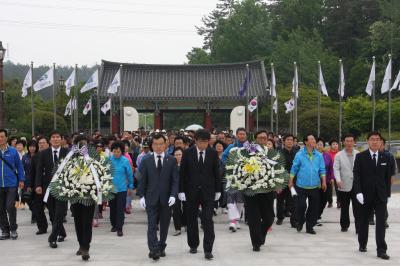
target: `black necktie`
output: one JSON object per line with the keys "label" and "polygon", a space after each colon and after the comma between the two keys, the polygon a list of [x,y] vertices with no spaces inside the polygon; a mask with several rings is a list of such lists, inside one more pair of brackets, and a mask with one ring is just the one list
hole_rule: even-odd
{"label": "black necktie", "polygon": [[373,157],[373,159],[375,166],[377,165],[376,156],[376,155],[374,152],[372,159]]}
{"label": "black necktie", "polygon": [[55,150],[53,151],[54,155],[53,157],[54,161],[54,164],[58,163],[58,161],[57,150]]}
{"label": "black necktie", "polygon": [[156,156],[158,157],[157,170],[158,174],[160,175],[161,174],[162,166],[161,155]]}
{"label": "black necktie", "polygon": [[200,151],[199,163],[201,167],[202,166],[204,165],[203,151]]}

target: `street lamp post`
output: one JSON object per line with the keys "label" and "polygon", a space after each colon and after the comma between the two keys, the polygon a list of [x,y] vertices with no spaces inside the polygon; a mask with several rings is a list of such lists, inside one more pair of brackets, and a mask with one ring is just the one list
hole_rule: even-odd
{"label": "street lamp post", "polygon": [[3,61],[5,54],[6,49],[2,46],[2,42],[0,40],[0,128],[4,128],[5,127],[4,118],[4,103],[5,105],[4,98],[5,92],[3,82]]}

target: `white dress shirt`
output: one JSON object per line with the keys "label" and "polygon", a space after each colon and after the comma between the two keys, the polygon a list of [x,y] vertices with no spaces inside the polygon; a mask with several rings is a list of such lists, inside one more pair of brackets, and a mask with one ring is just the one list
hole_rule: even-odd
{"label": "white dress shirt", "polygon": [[[52,152],[53,162],[54,164],[54,155],[56,154],[58,159],[59,161],[60,159],[60,151],[61,147],[57,148],[57,149],[52,147]],[[54,152],[56,151],[56,153]]]}
{"label": "white dress shirt", "polygon": [[371,159],[373,159],[373,155],[376,154],[375,159],[375,163],[377,166],[378,160],[378,153],[379,155],[378,151],[374,152],[373,151],[369,149],[370,155],[371,155]]}
{"label": "white dress shirt", "polygon": [[198,162],[200,159],[200,152],[204,152],[202,154],[203,158],[203,162],[204,164],[206,153],[206,151],[205,150],[201,150],[197,147],[196,146],[197,152]]}
{"label": "white dress shirt", "polygon": [[163,162],[165,154],[163,151],[161,154],[158,154],[154,152],[153,154],[155,161],[157,167],[158,165],[157,166],[158,162],[158,156],[161,156],[161,167],[163,164]]}

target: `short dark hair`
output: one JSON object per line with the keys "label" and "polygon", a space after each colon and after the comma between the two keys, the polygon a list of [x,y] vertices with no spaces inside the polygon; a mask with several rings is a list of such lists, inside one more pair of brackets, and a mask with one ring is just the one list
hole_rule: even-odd
{"label": "short dark hair", "polygon": [[244,127],[240,127],[236,129],[236,134],[237,136],[238,132],[243,131],[247,134],[247,132],[245,128]]}
{"label": "short dark hair", "polygon": [[5,136],[8,137],[8,131],[5,129],[0,129],[0,133],[4,132]]}
{"label": "short dark hair", "polygon": [[38,151],[38,142],[34,140],[30,140],[30,142],[29,140],[27,144],[28,150],[29,153],[29,147],[35,147],[35,153],[39,152]]}
{"label": "short dark hair", "polygon": [[225,143],[220,140],[218,140],[214,143],[213,147],[216,148],[216,145],[221,144],[223,146],[223,150],[225,150],[226,146]]}
{"label": "short dark hair", "polygon": [[55,130],[51,131],[51,132],[49,136],[50,139],[53,135],[59,135],[60,137],[64,137],[63,136],[59,131]]}
{"label": "short dark hair", "polygon": [[267,142],[270,141],[272,143],[273,147],[274,150],[276,148],[274,139],[268,138]]}
{"label": "short dark hair", "polygon": [[294,135],[292,134],[286,134],[283,136],[283,140],[284,142],[287,138],[292,137],[294,141]]}
{"label": "short dark hair", "polygon": [[183,149],[180,147],[178,147],[174,149],[172,154],[175,154],[176,151],[181,151],[183,154]]}
{"label": "short dark hair", "polygon": [[174,143],[178,140],[182,140],[185,145],[187,143],[187,139],[184,137],[180,135],[177,135],[174,141]]}
{"label": "short dark hair", "polygon": [[22,139],[18,139],[20,140],[17,140],[16,145],[21,144],[24,146],[22,147],[26,147],[26,141]]}
{"label": "short dark hair", "polygon": [[324,139],[322,137],[318,137],[320,138],[317,138],[316,142],[319,143],[317,142],[322,142],[324,147],[325,145],[326,144]]}
{"label": "short dark hair", "polygon": [[382,136],[380,132],[376,131],[371,131],[373,132],[369,132],[367,136],[367,140],[372,136],[379,136],[381,140],[382,138]]}
{"label": "short dark hair", "polygon": [[308,133],[304,135],[303,140],[304,144],[307,140],[308,142],[308,137],[311,136],[313,136],[315,138],[314,134],[310,133]]}
{"label": "short dark hair", "polygon": [[254,138],[257,138],[258,135],[263,133],[267,134],[268,137],[269,133],[268,134],[266,130],[260,130],[256,132],[254,136]]}
{"label": "short dark hair", "polygon": [[339,143],[336,139],[332,139],[329,141],[329,145],[332,145],[334,143],[338,143],[339,145]]}
{"label": "short dark hair", "polygon": [[355,138],[354,134],[350,133],[345,133],[347,134],[343,135],[342,140],[342,142],[344,142],[346,138],[353,138],[354,141],[356,141],[356,136]]}
{"label": "short dark hair", "polygon": [[38,144],[40,141],[40,140],[45,139],[46,143],[49,144],[49,141],[47,137],[42,135],[38,137],[37,140]]}
{"label": "short dark hair", "polygon": [[155,133],[152,137],[152,142],[156,139],[161,139],[161,137],[164,141],[165,143],[167,140],[167,138],[161,133]]}
{"label": "short dark hair", "polygon": [[115,141],[111,146],[111,151],[113,151],[115,149],[120,149],[123,154],[125,150],[125,145],[120,141]]}
{"label": "short dark hair", "polygon": [[202,129],[200,129],[195,132],[195,140],[210,140],[210,136],[211,136],[209,131]]}

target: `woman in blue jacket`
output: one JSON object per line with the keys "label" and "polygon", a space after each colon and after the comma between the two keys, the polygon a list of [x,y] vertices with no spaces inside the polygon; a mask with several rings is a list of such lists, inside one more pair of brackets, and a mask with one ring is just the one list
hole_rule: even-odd
{"label": "woman in blue jacket", "polygon": [[112,154],[110,158],[112,164],[113,172],[112,176],[116,194],[113,200],[110,201],[110,219],[112,227],[111,232],[117,232],[117,235],[121,237],[123,234],[122,228],[124,223],[124,214],[126,203],[126,198],[128,193],[130,195],[133,188],[133,174],[132,169],[129,163],[128,159],[123,156],[123,151],[125,151],[125,145],[121,142],[114,142],[111,147]]}

